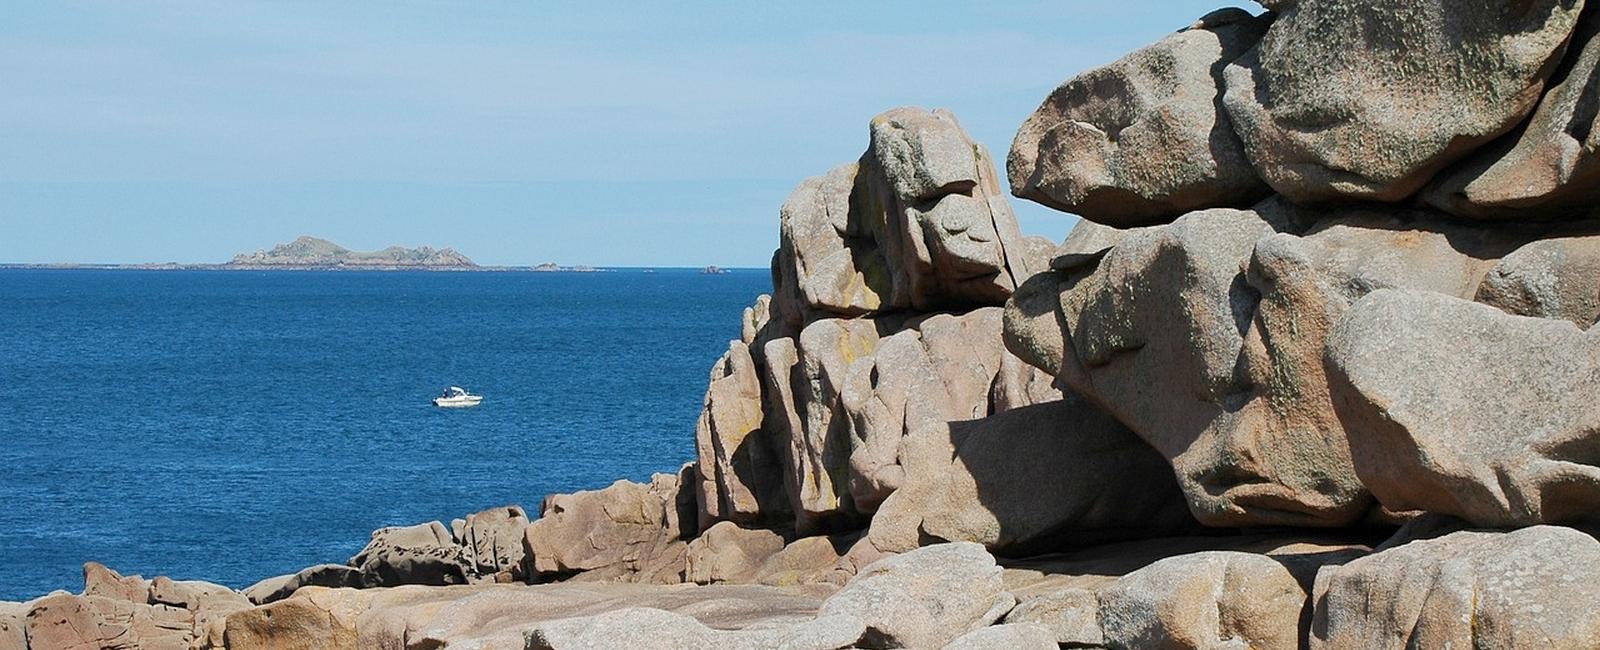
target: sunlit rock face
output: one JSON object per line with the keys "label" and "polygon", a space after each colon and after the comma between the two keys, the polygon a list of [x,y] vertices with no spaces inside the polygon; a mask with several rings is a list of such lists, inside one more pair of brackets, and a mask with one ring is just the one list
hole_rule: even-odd
{"label": "sunlit rock face", "polygon": [[1294,201],[1309,202],[1351,199],[1398,202],[1416,193],[1440,170],[1516,127],[1536,106],[1577,25],[1585,0],[1475,0],[1467,3],[1447,0],[1273,0],[1261,3],[1278,15],[1257,46],[1227,66],[1224,105],[1254,167],[1275,191]]}
{"label": "sunlit rock face", "polygon": [[805,181],[793,192],[780,211],[780,246],[773,263],[774,289],[779,313],[792,325],[824,316],[854,317],[889,311],[934,311],[1002,304],[1011,291],[1034,270],[1030,260],[1045,244],[1024,241],[986,149],[969,137],[950,112],[906,107],[894,109],[874,118],[869,126],[870,146],[861,159]]}
{"label": "sunlit rock face", "polygon": [[1165,223],[1196,209],[1249,205],[1269,192],[1250,164],[1220,100],[1223,90],[1221,69],[1253,47],[1271,22],[1270,17],[1256,17],[1241,9],[1225,9],[1208,14],[1186,28],[1107,65],[1080,74],[1059,86],[1019,129],[1006,164],[1013,194],[1100,223],[1123,227]]}
{"label": "sunlit rock face", "polygon": [[774,295],[749,309],[745,331],[714,368],[697,434],[701,525],[727,520],[747,525],[793,526],[802,534],[858,528],[906,479],[899,452],[908,432],[949,421],[979,418],[1008,409],[1061,398],[1052,378],[1007,353],[1000,339],[1002,306],[1021,281],[1045,265],[1053,243],[1021,235],[988,153],[947,111],[897,107],[874,118],[869,125],[867,150],[858,160],[802,182],[780,209],[780,247],[773,259]]}
{"label": "sunlit rock face", "polygon": [[1007,341],[1012,350],[1106,409],[1169,459],[1196,517],[1208,525],[1347,525],[1361,518],[1374,502],[1353,467],[1347,429],[1330,396],[1322,352],[1330,329],[1356,299],[1379,288],[1407,288],[1471,299],[1498,259],[1522,242],[1521,237],[1452,222],[1442,213],[1353,208],[1306,210],[1271,201],[1250,210],[1217,209],[1191,213],[1169,225],[1124,232],[1110,249],[1029,281],[1008,306]]}

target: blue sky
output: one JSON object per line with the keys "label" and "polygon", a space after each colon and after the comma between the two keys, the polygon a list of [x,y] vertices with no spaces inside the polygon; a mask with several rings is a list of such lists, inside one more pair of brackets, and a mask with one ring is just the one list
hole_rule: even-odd
{"label": "blue sky", "polygon": [[[451,246],[488,264],[704,265],[765,266],[777,241],[777,210],[794,184],[860,155],[871,116],[899,104],[949,108],[1002,162],[1017,125],[1064,79],[1155,40],[1219,6],[1211,2],[838,2],[153,2],[8,3],[0,12],[0,262],[208,262],[312,233],[361,250],[394,244]],[[1074,218],[1015,200],[1025,231],[1060,239]]]}

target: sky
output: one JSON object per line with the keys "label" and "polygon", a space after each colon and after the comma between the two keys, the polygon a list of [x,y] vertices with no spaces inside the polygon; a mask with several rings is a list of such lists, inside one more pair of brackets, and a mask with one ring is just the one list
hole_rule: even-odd
{"label": "sky", "polygon": [[[636,2],[259,2],[17,1],[0,8],[0,263],[219,262],[308,233],[363,251],[395,244],[452,246],[482,264],[527,265],[549,262],[611,266],[766,266],[778,241],[778,208],[798,182],[856,158],[866,149],[870,117],[899,105],[948,108],[1002,163],[1016,129],[1058,83],[1171,33],[1220,5],[1186,0],[1003,2],[726,1]],[[1024,232],[1060,240],[1076,218],[1014,198]]]}

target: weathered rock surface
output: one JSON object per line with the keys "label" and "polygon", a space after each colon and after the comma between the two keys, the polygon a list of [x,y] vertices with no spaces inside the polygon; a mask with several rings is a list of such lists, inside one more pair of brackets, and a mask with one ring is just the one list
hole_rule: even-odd
{"label": "weathered rock surface", "polygon": [[478,512],[452,522],[452,541],[463,549],[464,558],[474,578],[489,578],[501,583],[525,579],[526,575],[525,549],[523,543],[524,529],[530,524],[525,511],[519,506],[512,505]]}
{"label": "weathered rock surface", "polygon": [[969,137],[949,111],[897,107],[871,120],[871,144],[858,163],[843,166],[800,184],[781,210],[780,248],[773,260],[776,312],[796,328],[817,317],[869,315],[892,309],[938,310],[1000,304],[1031,271],[1029,251],[1000,187],[988,152]]}
{"label": "weathered rock surface", "polygon": [[1278,15],[1256,48],[1227,66],[1224,104],[1254,166],[1272,188],[1291,200],[1303,202],[1352,198],[1396,202],[1417,192],[1439,170],[1513,128],[1535,108],[1546,81],[1558,65],[1584,5],[1583,0],[1481,1],[1464,6],[1446,0],[1362,2],[1347,0],[1271,0],[1262,4]]}
{"label": "weathered rock surface", "polygon": [[1255,46],[1271,19],[1254,17],[1239,8],[1210,13],[1191,26],[1109,64],[1084,73],[1059,86],[1019,129],[1007,162],[1013,194],[1090,220],[1121,227],[1165,222],[1192,210],[1249,205],[1267,194],[1267,188],[1254,171],[1221,103],[1221,68]]}
{"label": "weathered rock surface", "polygon": [[1394,510],[1420,509],[1459,517],[1480,525],[1507,526],[1592,520],[1600,501],[1600,471],[1592,451],[1600,425],[1600,403],[1592,399],[1600,379],[1600,330],[1582,331],[1568,321],[1511,316],[1493,308],[1442,295],[1407,291],[1379,291],[1358,302],[1335,328],[1326,350],[1338,401],[1352,433],[1349,438],[1358,474],[1382,503]]}
{"label": "weathered rock surface", "polygon": [[1301,210],[1271,201],[1251,210],[1214,209],[1185,215],[1170,225],[1127,232],[1100,259],[1030,279],[1008,307],[1006,344],[1019,356],[1051,372],[1132,429],[1170,460],[1196,517],[1208,525],[1346,525],[1364,516],[1372,501],[1352,467],[1343,424],[1329,395],[1322,357],[1327,331],[1355,299],[1379,287],[1406,287],[1471,298],[1495,261],[1522,241],[1519,236],[1453,224],[1434,212],[1361,209]]}
{"label": "weathered rock surface", "polygon": [[1600,197],[1600,135],[1595,132],[1596,107],[1600,102],[1600,24],[1600,14],[1590,10],[1584,15],[1568,47],[1566,60],[1551,78],[1551,84],[1528,122],[1510,135],[1482,149],[1444,173],[1426,190],[1425,199],[1436,207],[1459,215],[1483,218],[1547,219],[1594,215],[1596,202]]}
{"label": "weathered rock surface", "polygon": [[222,639],[211,636],[212,627],[225,614],[250,607],[244,597],[222,586],[198,581],[175,581],[162,576],[150,581],[138,576],[125,576],[98,563],[90,562],[84,566],[84,595],[74,595],[59,591],[26,603],[0,603],[0,649],[33,650],[110,648],[119,649],[184,650]]}
{"label": "weathered rock surface", "polygon": [[433,648],[438,647],[521,648],[536,629],[563,630],[578,636],[545,637],[548,642],[566,643],[590,639],[601,645],[577,647],[683,647],[666,636],[661,643],[627,643],[628,627],[585,624],[573,620],[636,608],[670,613],[673,621],[662,634],[702,633],[713,628],[712,640],[776,639],[804,642],[831,634],[851,637],[834,645],[806,645],[802,647],[844,647],[861,635],[862,625],[845,618],[814,620],[822,592],[754,586],[720,586],[566,583],[543,585],[480,584],[439,587],[415,586],[363,589],[307,588],[292,598],[228,617],[225,630],[229,648]]}
{"label": "weathered rock surface", "polygon": [[1530,243],[1505,256],[1488,274],[1474,299],[1516,315],[1568,320],[1582,328],[1588,328],[1600,320],[1600,236],[1578,236],[1541,239]]}
{"label": "weathered rock surface", "polygon": [[979,629],[961,636],[945,646],[945,650],[1056,650],[1058,646],[1050,630],[1042,625],[1027,623],[1019,624],[1003,624]]}
{"label": "weathered rock surface", "polygon": [[1592,604],[1600,597],[1600,543],[1590,536],[1568,528],[1539,526],[1508,532],[1461,531],[1440,538],[1416,541],[1322,570],[1316,577],[1314,617],[1309,631],[1312,650],[1432,648],[1592,648],[1600,635],[1600,616]]}
{"label": "weathered rock surface", "polygon": [[1100,624],[1098,595],[1093,590],[1075,587],[1069,587],[1051,591],[1026,599],[1019,597],[1019,603],[1003,620],[1004,624],[1019,625],[1036,625],[1047,631],[1054,643],[1076,647],[1097,647],[1105,645],[1105,636]]}
{"label": "weathered rock surface", "polygon": [[861,641],[862,648],[938,648],[973,630],[990,625],[1006,614],[1016,603],[1015,598],[1003,589],[1001,570],[982,546],[971,543],[952,543],[929,546],[873,563],[822,604],[821,616],[856,616],[866,624],[866,632]]}
{"label": "weathered rock surface", "polygon": [[83,565],[84,586],[83,596],[98,596],[130,602],[146,603],[149,599],[151,585],[149,581],[137,575],[125,576],[99,563],[90,561]]}
{"label": "weathered rock surface", "polygon": [[848,320],[828,319],[811,322],[796,339],[776,339],[765,346],[767,398],[777,410],[771,424],[784,441],[786,488],[800,534],[859,527],[885,498],[904,483],[905,473],[899,462],[902,441],[909,431],[943,422],[983,417],[996,409],[995,395],[1007,395],[1000,407],[1059,398],[1059,394],[1029,366],[1005,363],[1008,356],[1000,339],[1003,311],[993,307],[959,314]]}
{"label": "weathered rock surface", "polygon": [[631,608],[586,617],[562,620],[540,625],[531,632],[526,646],[531,650],[560,650],[596,648],[698,648],[735,650],[767,648],[790,650],[835,650],[852,646],[865,630],[860,620],[849,616],[830,616],[780,629],[728,631],[711,629],[689,616],[648,608]]}
{"label": "weathered rock surface", "polygon": [[785,545],[782,535],[769,530],[741,528],[729,520],[716,524],[688,543],[686,558],[686,579],[691,582],[706,584],[721,582],[747,582],[752,580],[766,559],[782,550]]}
{"label": "weathered rock surface", "polygon": [[370,587],[410,584],[434,585],[465,584],[474,573],[460,546],[456,544],[449,530],[439,522],[433,522],[403,527],[386,527],[373,532],[371,540],[365,548],[350,560],[349,564],[359,570],[363,584]]}
{"label": "weathered rock surface", "polygon": [[1165,459],[1113,418],[1074,395],[1064,400],[1025,407],[981,419],[933,424],[907,439],[903,453],[909,483],[888,498],[873,519],[870,535],[879,549],[901,552],[914,549],[925,539],[977,542],[997,554],[1014,556],[1117,539],[1169,535],[1195,525]]}
{"label": "weathered rock surface", "polygon": [[[1301,637],[1297,632],[1272,632],[1268,621],[1282,616],[1278,609],[1287,610],[1287,595],[1277,605],[1253,609],[1253,602],[1291,587],[1274,565],[1292,574],[1297,591],[1308,592],[1316,568],[1366,554],[1370,542],[1349,534],[1289,537],[1260,534],[1149,539],[1082,548],[1062,553],[1005,561],[1005,584],[1020,602],[1003,620],[1008,623],[1037,623],[1051,630],[1057,642],[1067,647],[1143,648],[1147,647],[1226,648],[1229,640],[1246,633],[1261,638]],[[1113,603],[1117,627],[1102,629],[1102,606]],[[1291,628],[1300,630],[1304,625],[1291,618]]]}
{"label": "weathered rock surface", "polygon": [[754,582],[777,586],[816,585],[827,584],[842,585],[855,575],[860,567],[848,554],[851,549],[862,540],[862,532],[853,532],[836,535],[806,537],[794,541],[767,557],[756,570]]}
{"label": "weathered rock surface", "polygon": [[1107,647],[1128,650],[1154,648],[1293,650],[1299,647],[1299,623],[1308,595],[1294,575],[1279,561],[1264,555],[1219,551],[1167,558],[1129,574],[1099,593],[1099,614]]}
{"label": "weathered rock surface", "polygon": [[692,476],[692,468],[678,474],[655,474],[650,486],[621,480],[602,490],[552,495],[545,500],[540,517],[526,528],[524,540],[527,555],[532,558],[533,575],[548,580],[584,573],[585,579],[669,583],[682,581],[686,541],[695,531],[694,495],[683,486],[682,474]]}
{"label": "weathered rock surface", "polygon": [[701,415],[696,425],[698,484],[695,492],[699,508],[699,527],[708,528],[717,520],[753,524],[768,520],[782,521],[790,508],[784,490],[782,458],[777,452],[778,444],[770,435],[777,427],[764,427],[761,374],[750,349],[750,341],[730,341],[729,349],[713,368]]}
{"label": "weathered rock surface", "polygon": [[329,587],[358,587],[363,585],[361,570],[347,565],[323,564],[305,568],[296,573],[264,579],[245,589],[241,593],[252,603],[258,605],[265,604],[286,598],[302,587],[310,586]]}

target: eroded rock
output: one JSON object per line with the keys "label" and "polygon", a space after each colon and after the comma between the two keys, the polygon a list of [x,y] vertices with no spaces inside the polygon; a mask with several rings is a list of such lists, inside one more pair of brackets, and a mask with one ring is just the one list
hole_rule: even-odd
{"label": "eroded rock", "polygon": [[870,534],[879,549],[903,552],[916,548],[926,539],[975,542],[1000,555],[1015,556],[1132,537],[1169,535],[1195,525],[1170,469],[1162,457],[1121,424],[1075,395],[1064,400],[1025,407],[980,419],[934,424],[906,439],[904,455],[909,483],[888,499],[873,519]]}
{"label": "eroded rock", "polygon": [[1221,68],[1255,45],[1271,21],[1238,9],[1226,9],[1210,13],[1187,28],[1105,66],[1081,74],[1058,87],[1020,128],[1007,161],[1013,194],[1090,220],[1122,227],[1166,222],[1192,210],[1249,205],[1267,194],[1266,186],[1255,173],[1221,103]]}
{"label": "eroded rock", "polygon": [[1600,236],[1574,236],[1542,239],[1530,243],[1505,256],[1488,274],[1477,292],[1475,300],[1498,307],[1510,314],[1567,320],[1585,329],[1600,320]]}
{"label": "eroded rock", "polygon": [[732,522],[723,521],[713,526],[688,543],[686,573],[686,580],[701,584],[720,582],[743,582],[752,580],[764,561],[784,548],[784,538],[771,530],[741,528]]}
{"label": "eroded rock", "polygon": [[[1207,525],[1347,525],[1365,516],[1373,501],[1352,467],[1343,424],[1330,397],[1322,356],[1328,329],[1358,297],[1381,287],[1406,287],[1471,298],[1495,261],[1522,241],[1518,235],[1454,224],[1433,212],[1353,208],[1303,211],[1271,201],[1249,211],[1218,209],[1188,214],[1169,225],[1127,232],[1097,261],[1031,279],[1009,307],[1007,344],[1116,417],[1170,460],[1195,516]],[[1036,340],[1058,335],[1062,342]]]}
{"label": "eroded rock", "polygon": [[1600,618],[1592,604],[1600,597],[1600,543],[1586,534],[1567,528],[1540,526],[1508,532],[1466,531],[1409,543],[1323,570],[1316,577],[1314,618],[1311,625],[1310,646],[1313,650],[1433,648],[1534,648],[1567,649],[1592,648],[1600,633]]}
{"label": "eroded rock", "polygon": [[863,627],[859,620],[849,616],[825,616],[809,622],[778,629],[729,631],[713,629],[688,616],[649,608],[630,608],[581,618],[569,619],[542,624],[531,632],[526,647],[532,650],[572,650],[592,648],[701,648],[714,649],[779,648],[798,650],[834,650],[849,647],[862,635]]}
{"label": "eroded rock", "polygon": [[1352,198],[1396,202],[1419,191],[1439,170],[1513,128],[1535,108],[1546,82],[1561,59],[1584,4],[1582,0],[1481,0],[1466,7],[1447,0],[1359,2],[1352,0],[1271,0],[1262,4],[1278,15],[1258,46],[1226,67],[1224,104],[1256,170],[1277,192],[1298,203]]}
{"label": "eroded rock", "polygon": [[1003,589],[1001,570],[982,546],[971,543],[950,543],[925,547],[873,563],[822,604],[820,616],[856,616],[867,625],[860,646],[871,648],[939,648],[972,630],[990,625],[1006,614],[1016,603],[1015,598]]}
{"label": "eroded rock", "polygon": [[1442,174],[1423,195],[1430,204],[1455,214],[1483,218],[1530,220],[1593,216],[1600,193],[1600,135],[1595,131],[1596,104],[1600,102],[1600,37],[1600,14],[1590,10],[1583,18],[1569,45],[1565,61],[1551,78],[1551,84],[1528,122],[1510,135],[1482,149]]}
{"label": "eroded rock", "polygon": [[1586,332],[1567,321],[1513,316],[1488,306],[1438,294],[1408,291],[1379,291],[1359,301],[1335,327],[1326,349],[1340,411],[1350,425],[1349,440],[1360,478],[1387,507],[1397,510],[1417,509],[1460,517],[1479,525],[1505,526],[1592,520],[1600,501],[1600,471],[1592,453],[1600,423],[1600,403],[1593,399],[1600,376],[1600,329]]}
{"label": "eroded rock", "polygon": [[1131,650],[1150,648],[1293,650],[1300,647],[1299,621],[1307,602],[1307,592],[1286,565],[1266,555],[1220,551],[1170,557],[1128,574],[1099,593],[1099,611],[1107,648]]}
{"label": "eroded rock", "polygon": [[374,531],[368,545],[348,563],[359,570],[363,584],[370,587],[409,584],[434,585],[465,584],[473,573],[469,561],[460,546],[456,544],[450,531],[438,521],[404,527],[387,527]]}
{"label": "eroded rock", "polygon": [[694,532],[695,515],[692,508],[683,509],[685,496],[692,505],[694,495],[683,490],[679,474],[656,474],[650,486],[621,480],[602,490],[552,495],[545,500],[541,516],[525,529],[524,543],[535,574],[544,579],[557,579],[579,573],[590,573],[589,578],[674,583],[683,580],[685,539]]}
{"label": "eroded rock", "polygon": [[472,577],[491,579],[501,582],[525,579],[525,549],[522,542],[525,528],[530,524],[525,511],[519,506],[512,505],[478,512],[452,523],[452,539],[461,548]]}

